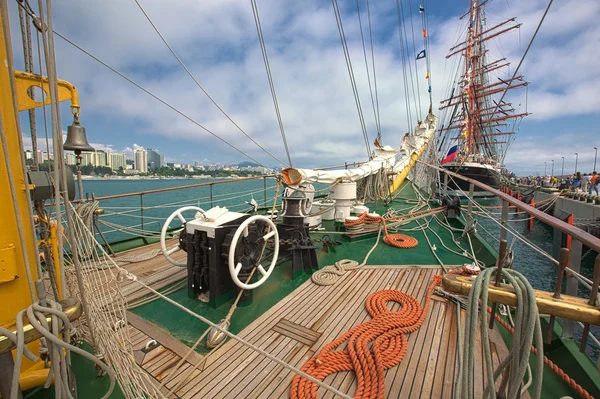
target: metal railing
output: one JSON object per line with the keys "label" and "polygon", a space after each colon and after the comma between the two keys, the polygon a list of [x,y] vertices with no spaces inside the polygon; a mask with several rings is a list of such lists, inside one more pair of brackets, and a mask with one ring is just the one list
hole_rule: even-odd
{"label": "metal railing", "polygon": [[[593,235],[575,226],[535,208],[508,194],[493,188],[479,181],[461,175],[440,167],[420,161],[418,162],[438,170],[444,176],[442,186],[443,194],[447,192],[449,185],[449,177],[459,179],[469,183],[469,191],[466,196],[468,200],[468,211],[469,218],[473,218],[473,206],[476,202],[473,197],[474,188],[477,187],[501,199],[500,236],[499,265],[504,255],[502,244],[506,242],[508,231],[507,223],[509,206],[514,207],[566,235],[567,239],[567,248],[562,248],[564,259],[557,260],[550,255],[543,253],[543,255],[558,266],[554,297],[559,299],[562,286],[562,280],[563,272],[567,277],[565,294],[576,298],[579,294],[580,285],[590,290],[588,305],[597,306],[598,300],[598,287],[600,279],[600,255],[596,259],[594,271],[594,282],[580,274],[583,245],[600,254],[600,238]],[[562,323],[562,334],[564,338],[575,339],[574,329],[578,322],[572,320],[564,319]],[[580,341],[580,351],[585,352],[589,334],[589,325],[583,325],[584,330]],[[553,316],[546,333],[551,334]],[[593,344],[598,344],[598,339],[591,334]],[[600,371],[600,357],[597,366]]]}
{"label": "metal railing", "polygon": [[[150,195],[174,191],[187,190],[196,188],[209,187],[209,194],[207,198],[212,208],[215,202],[214,187],[216,186],[239,183],[254,180],[263,180],[263,205],[266,206],[268,200],[267,195],[267,179],[276,177],[277,175],[270,175],[265,175],[221,180],[170,187],[119,194],[100,196],[93,196],[83,199],[73,201],[74,204],[85,202],[91,199],[100,202],[110,200],[126,198],[139,197],[139,208],[136,207],[135,211],[139,211],[140,224],[136,225],[140,230],[144,231],[146,226],[146,218],[145,211],[154,207],[146,207],[144,199]],[[127,212],[133,212],[133,210]]]}

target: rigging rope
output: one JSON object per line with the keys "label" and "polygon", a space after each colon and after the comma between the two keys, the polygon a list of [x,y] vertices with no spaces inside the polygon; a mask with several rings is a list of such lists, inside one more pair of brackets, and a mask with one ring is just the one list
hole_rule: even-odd
{"label": "rigging rope", "polygon": [[134,0],[139,8],[160,38],[181,66],[207,97],[224,116],[242,133],[256,145],[274,159],[284,165],[286,164],[275,156],[261,145],[238,125],[216,102],[203,86],[200,83],[186,66],[161,33],[138,0]]}
{"label": "rigging rope", "polygon": [[[420,92],[419,77],[416,58],[414,58],[413,61],[414,62],[415,74],[417,85],[417,99],[418,115],[421,116],[422,114],[421,103]],[[413,21],[412,1],[408,1],[409,6],[410,24],[410,29],[412,33],[413,54],[417,54],[415,36]]]}
{"label": "rigging rope", "polygon": [[54,34],[69,44],[111,71],[130,83],[164,105],[214,137],[231,148],[238,152],[259,165],[264,167],[264,165],[245,152],[229,142],[177,108],[159,97],[125,75],[98,58],[72,41],[56,31],[53,31]]}
{"label": "rigging rope", "polygon": [[403,77],[405,96],[405,104],[407,116],[408,126],[408,132],[412,132],[413,122],[412,124],[411,115],[408,87],[406,75],[406,70],[405,53],[403,45],[403,40],[402,31],[401,24],[402,26],[400,11],[399,1],[396,0],[396,10],[398,26],[398,31],[400,50],[401,59],[402,65]]}
{"label": "rigging rope", "polygon": [[377,80],[376,73],[374,52],[373,39],[371,19],[370,7],[369,0],[366,0],[367,12],[369,29],[369,33],[371,54],[372,68],[374,85],[375,95],[375,101],[377,112],[378,133],[378,137],[381,144],[381,126],[380,113],[378,93]]}
{"label": "rigging rope", "polygon": [[[122,281],[126,279],[135,283],[179,309],[197,319],[214,328],[230,338],[249,348],[274,362],[295,373],[299,374],[326,389],[344,398],[350,399],[349,396],[325,383],[316,379],[297,368],[274,356],[246,340],[230,332],[203,316],[180,304],[142,281],[135,275],[118,265],[98,242],[95,238],[93,233],[82,223],[76,223],[79,230],[78,235],[84,241],[80,245],[90,245],[95,247],[99,253],[101,260],[111,267],[102,270],[109,271],[111,275],[113,268],[117,274],[117,281]],[[127,367],[118,369],[123,375],[117,374],[120,378],[121,383],[130,384],[130,382],[121,380],[121,378],[136,378],[136,382],[140,382],[138,372],[145,376],[149,375],[136,366],[132,368],[131,364]],[[107,350],[116,350],[117,352],[110,356],[121,360],[121,352],[129,354],[128,350],[113,346],[106,346]],[[114,320],[115,315],[111,312],[107,312],[103,309],[98,309],[103,317],[101,321],[105,322],[107,317],[111,317]],[[112,334],[128,334],[128,329],[124,328],[120,328]],[[123,312],[123,320],[127,319]],[[81,220],[75,212],[79,222]],[[115,295],[116,300],[121,297]],[[130,359],[129,355],[125,358]],[[101,284],[95,282],[92,284]],[[136,363],[131,359],[134,365]]]}
{"label": "rigging rope", "polygon": [[513,75],[508,82],[505,89],[503,91],[499,101],[496,102],[496,106],[491,114],[495,114],[503,100],[510,86],[516,77],[523,62],[538,33],[547,14],[554,0],[550,0],[534,33],[532,37],[513,74]]}
{"label": "rigging rope", "polygon": [[359,95],[358,88],[356,82],[349,52],[343,27],[341,15],[338,5],[337,0],[332,0],[332,4],[343,51],[350,80],[361,127],[367,153],[369,159],[371,159],[371,153],[370,144],[367,131]]}
{"label": "rigging rope", "polygon": [[252,10],[253,8],[253,14],[258,36],[268,80],[274,105],[282,139],[290,167],[292,167],[292,162],[282,119],[279,106],[269,62],[261,24],[256,0],[251,0]]}
{"label": "rigging rope", "polygon": [[[379,109],[376,106],[372,88],[370,75],[365,44],[359,4],[359,0],[356,0],[356,4],[359,26],[364,58],[367,77],[370,95],[374,116],[377,132],[377,137],[381,139],[381,131],[378,116]],[[371,31],[370,18],[369,19],[369,31],[371,36]],[[372,37],[371,37],[371,51],[373,56]],[[374,70],[374,63],[373,68]]]}
{"label": "rigging rope", "polygon": [[[484,392],[484,397],[495,397],[496,393],[495,380],[510,366],[507,378],[503,379],[499,391],[502,392],[507,388],[509,392],[507,398],[517,398],[521,392],[521,384],[524,378],[529,361],[529,353],[526,349],[531,347],[533,342],[538,349],[536,367],[534,379],[534,399],[541,396],[543,372],[543,344],[542,334],[534,291],[525,277],[517,271],[507,268],[501,269],[502,277],[507,279],[514,289],[517,299],[517,304],[515,316],[515,332],[508,357],[504,359],[496,369],[492,370],[492,359],[489,342],[489,331],[486,311],[480,313],[480,323],[487,380]],[[462,380],[460,386],[457,382],[458,397],[473,398],[474,353],[476,348],[471,343],[475,338],[479,305],[479,300],[487,308],[489,284],[493,273],[497,271],[497,266],[482,271],[474,282],[468,298],[467,313],[467,322],[463,348],[464,352],[462,368],[466,375]]]}

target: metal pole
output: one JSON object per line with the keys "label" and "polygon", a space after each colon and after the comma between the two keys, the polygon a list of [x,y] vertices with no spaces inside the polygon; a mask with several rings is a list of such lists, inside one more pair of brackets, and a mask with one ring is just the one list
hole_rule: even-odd
{"label": "metal pole", "polygon": [[267,176],[263,177],[264,196],[264,205],[266,208],[267,204]]}
{"label": "metal pole", "polygon": [[80,151],[76,151],[76,171],[78,183],[79,195],[79,199],[82,200],[84,195],[83,188],[82,179],[81,168],[82,158],[81,153]]}
{"label": "metal pole", "polygon": [[507,229],[506,229],[508,214],[509,207],[509,203],[506,201],[502,201],[501,221],[500,240],[506,240],[507,238]]}
{"label": "metal pole", "polygon": [[449,177],[447,173],[444,173],[444,183],[443,192],[444,196],[447,196],[448,185],[448,181]]}
{"label": "metal pole", "polygon": [[562,166],[561,173],[561,177],[564,177],[564,156],[560,158],[562,158]]}
{"label": "metal pole", "polygon": [[140,194],[140,210],[141,222],[141,226],[142,234],[144,231],[144,207],[143,194]]}
{"label": "metal pole", "polygon": [[575,173],[574,171],[575,175],[577,173],[578,157],[578,153],[575,153],[576,157],[575,168]]}
{"label": "metal pole", "polygon": [[[572,238],[571,245],[570,255],[568,267],[575,272],[580,272],[580,267],[582,252],[582,243],[578,240]],[[567,275],[566,295],[577,296],[578,292],[579,281],[571,274]],[[563,336],[566,338],[572,338],[574,331],[574,322],[565,319],[563,323]]]}
{"label": "metal pole", "polygon": [[547,162],[544,162],[545,167],[544,168],[544,176],[548,175],[547,174]]}
{"label": "metal pole", "polygon": [[554,160],[550,160],[552,161],[551,174],[551,176],[554,176]]}
{"label": "metal pole", "polygon": [[209,187],[210,189],[210,197],[211,209],[213,206],[213,184],[211,183]]}
{"label": "metal pole", "polygon": [[473,201],[474,187],[473,183],[470,183],[469,188],[469,195],[468,210],[468,214],[469,220],[470,222],[473,218],[472,213]]}
{"label": "metal pole", "polygon": [[[568,263],[570,252],[568,248],[563,248],[560,250],[558,270],[557,278],[555,284],[555,288],[553,296],[556,299],[561,299],[561,295],[562,283],[566,267]],[[551,344],[554,327],[555,316],[550,316],[546,337],[546,343]]]}
{"label": "metal pole", "polygon": [[596,146],[595,148],[594,146],[595,152],[594,162],[593,171],[596,171],[596,167],[597,155],[598,150]]}
{"label": "metal pole", "polygon": [[[598,294],[598,289],[600,285],[600,255],[598,255],[595,260],[593,279],[592,287],[590,291],[590,297],[588,301],[588,305],[592,306],[596,306],[596,301]],[[585,323],[580,345],[580,352],[584,353],[586,348],[590,327],[589,323]]]}
{"label": "metal pole", "polygon": [[[495,273],[495,286],[500,286],[500,283],[503,265],[507,252],[507,242],[504,238],[504,240],[500,240],[499,253],[496,265],[497,269]],[[491,313],[489,323],[489,328],[492,329],[494,328],[496,309],[497,305],[496,301],[492,305]]]}

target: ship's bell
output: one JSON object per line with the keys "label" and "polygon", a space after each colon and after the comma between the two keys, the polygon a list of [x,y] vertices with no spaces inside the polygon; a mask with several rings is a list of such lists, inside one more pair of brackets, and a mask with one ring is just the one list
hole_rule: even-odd
{"label": "ship's bell", "polygon": [[80,125],[78,121],[74,121],[73,125],[68,126],[67,133],[67,138],[63,146],[64,150],[71,150],[77,152],[90,152],[95,150],[89,143],[87,139],[86,133],[86,129]]}
{"label": "ship's bell", "polygon": [[[206,344],[207,348],[212,349],[218,346],[223,342],[224,342],[227,337],[223,332],[213,327],[211,327],[208,333]],[[224,330],[228,330],[230,324],[228,320],[222,319],[218,325],[220,327]]]}

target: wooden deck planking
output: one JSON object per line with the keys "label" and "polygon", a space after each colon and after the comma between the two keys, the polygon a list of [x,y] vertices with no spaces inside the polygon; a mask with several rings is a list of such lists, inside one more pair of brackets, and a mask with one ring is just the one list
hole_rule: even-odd
{"label": "wooden deck planking", "polygon": [[[344,372],[336,373],[335,375],[328,377],[328,382],[330,385],[339,387],[343,390],[355,389],[356,385],[356,379],[354,373],[346,371]],[[380,289],[399,289],[403,282],[406,284],[407,280],[402,280],[406,271],[400,270],[392,276],[393,280],[392,280]],[[353,324],[354,325],[360,324],[370,319],[370,315],[366,312],[361,312],[362,317]],[[332,392],[323,390],[322,398],[332,398],[336,396]],[[399,306],[396,303],[392,302],[389,307],[393,310]]]}
{"label": "wooden deck planking", "polygon": [[[185,395],[194,395],[205,385],[205,381],[215,378],[228,367],[233,367],[241,362],[247,356],[256,353],[245,346],[239,344],[235,341],[231,340],[225,344],[211,356],[207,360],[205,367],[205,372],[200,374],[178,390],[177,394],[180,396]],[[305,288],[304,290],[298,289],[274,306],[271,310],[244,329],[239,335],[259,346],[263,344],[267,338],[261,332],[269,329],[278,322],[280,317],[278,312],[285,307],[288,303],[297,301],[300,303],[305,300],[313,303],[321,297],[325,298],[330,291],[332,287],[324,287],[327,289],[321,290],[309,281],[301,286]],[[310,313],[310,308],[305,308],[291,315],[290,320],[295,322],[305,313]],[[342,287],[346,287],[353,281],[349,279]],[[317,292],[320,294],[313,296],[312,294]],[[255,338],[260,335],[258,339]]]}
{"label": "wooden deck planking", "polygon": [[[304,361],[309,359],[321,349],[325,344],[334,340],[353,327],[364,322],[371,318],[364,305],[368,296],[373,292],[378,290],[377,287],[381,287],[385,285],[386,281],[390,282],[394,280],[394,270],[390,273],[379,273],[379,277],[373,277],[367,286],[360,290],[357,290],[355,296],[351,297],[347,303],[345,317],[342,311],[332,324],[326,339],[323,340],[322,345],[311,347],[313,354]],[[349,372],[341,372],[329,376],[325,378],[325,382],[329,384],[333,383],[338,385],[348,377]],[[325,398],[329,392],[321,388],[319,391],[319,397]],[[293,376],[288,370],[288,375],[286,379],[290,382]],[[343,344],[338,350],[343,348],[347,345]]]}
{"label": "wooden deck planking", "polygon": [[[345,390],[354,389],[356,388],[356,379],[354,373],[346,371],[338,373],[332,377],[330,376],[326,381],[333,386],[340,387]],[[409,288],[411,281],[410,279],[401,280],[401,278],[405,276],[406,271],[400,271],[400,272],[394,281],[381,288],[382,289],[397,289],[401,291]],[[365,316],[353,324],[357,325],[371,318],[365,310],[361,315]],[[332,398],[336,396],[332,392],[322,389],[322,398]],[[400,306],[393,302],[390,307],[393,310],[397,310]]]}
{"label": "wooden deck planking", "polygon": [[[176,382],[172,381],[181,376],[182,371],[190,367],[190,363],[186,361],[178,372],[172,375],[175,365],[182,359],[177,352],[181,352],[186,346],[173,338],[162,333],[157,333],[157,327],[153,326],[146,328],[144,323],[150,324],[143,319],[142,324],[136,323],[136,326],[130,324],[127,326],[133,346],[134,356],[140,365],[142,369],[152,376],[158,385],[163,379],[167,379],[167,390],[174,386]],[[153,339],[157,340],[160,345],[144,354],[141,350],[145,348],[146,343]],[[193,353],[189,360],[195,360],[202,359],[201,354]]]}
{"label": "wooden deck planking", "polygon": [[[423,270],[415,271],[408,287],[404,292],[417,298],[419,298],[419,294],[424,291],[427,284],[427,280],[430,275],[429,271]],[[390,372],[386,373],[385,386],[389,388],[393,392],[399,396],[399,392],[400,388],[394,388],[397,387],[403,387],[405,376],[408,370],[407,368],[397,368],[395,372]],[[409,334],[407,342],[408,348],[404,360],[409,361],[412,359],[414,353],[420,351],[416,343],[418,336],[418,330],[416,334]],[[424,323],[425,327],[428,322],[427,318]]]}
{"label": "wooden deck planking", "polygon": [[[187,273],[185,269],[173,266],[163,255],[160,254],[150,259],[137,262],[124,263],[121,267],[127,270],[139,278],[144,279],[167,270],[172,269],[173,275],[163,281],[160,281],[150,285],[157,289],[174,282],[185,278]],[[116,274],[114,270],[103,269],[99,270],[87,271],[88,277],[97,281],[102,288],[92,294],[94,295],[103,296],[114,291],[116,287]],[[130,301],[149,294],[150,293],[134,282],[126,279],[119,282],[119,289],[130,291],[126,296],[126,300]],[[116,254],[113,258],[118,263],[122,257],[137,256],[156,250],[160,250],[160,243],[156,243]],[[177,260],[186,260],[186,253],[180,250],[171,256]],[[166,241],[169,248],[177,244],[177,238]]]}
{"label": "wooden deck planking", "polygon": [[[360,285],[356,284],[351,287],[352,288],[346,290],[339,296],[338,301],[340,300],[344,301],[361,295]],[[265,369],[261,374],[264,379],[268,379],[269,382],[271,379],[269,375],[272,370],[278,365],[274,362],[264,362],[267,363]],[[247,392],[247,386],[246,389],[236,393],[236,397],[248,397],[250,392]],[[340,312],[337,325],[340,321],[348,318],[343,317],[344,313]],[[347,312],[356,311],[356,308],[352,307],[348,307]],[[300,349],[306,352],[309,348],[308,346],[302,345],[304,348]],[[334,338],[330,334],[328,341],[332,340]],[[252,380],[256,380],[259,376],[255,376]],[[292,349],[295,346],[292,342]],[[310,317],[310,312],[306,314]],[[269,384],[260,384],[264,386]],[[252,376],[248,377],[246,378],[252,378]],[[300,321],[299,324],[303,324]],[[344,329],[341,326],[340,329]],[[313,347],[316,345],[318,344],[314,344]],[[281,368],[283,366],[278,366]]]}
{"label": "wooden deck planking", "polygon": [[[238,334],[269,353],[299,368],[325,345],[352,327],[371,319],[365,308],[366,297],[373,292],[385,289],[397,289],[414,296],[422,303],[433,274],[439,273],[437,268],[369,267],[346,275],[335,286],[319,287],[309,280]],[[421,328],[408,336],[408,349],[404,359],[399,365],[386,372],[386,398],[413,397],[433,398],[453,396],[457,369],[457,321],[455,305],[447,300],[433,300],[430,305],[430,310]],[[285,398],[289,396],[289,385],[294,374],[287,369],[239,343],[230,340],[206,359],[203,372],[196,370],[176,392],[178,398]],[[173,388],[192,366],[188,362],[170,379],[169,372],[180,359],[177,354],[161,346],[148,353],[144,359],[144,368],[159,381],[167,376],[166,390]],[[352,396],[357,384],[354,372],[342,372],[326,377],[325,382]],[[476,338],[475,392],[476,396],[483,392],[485,381],[481,336],[478,331]],[[495,367],[508,351],[496,329],[490,331],[491,348]],[[130,335],[142,346],[151,338],[130,326]],[[324,399],[335,397],[328,391],[319,387],[319,397]],[[397,310],[400,305],[390,304],[391,310]]]}

